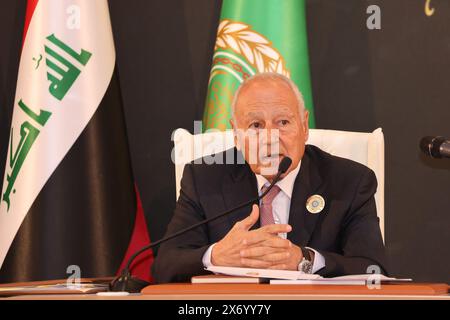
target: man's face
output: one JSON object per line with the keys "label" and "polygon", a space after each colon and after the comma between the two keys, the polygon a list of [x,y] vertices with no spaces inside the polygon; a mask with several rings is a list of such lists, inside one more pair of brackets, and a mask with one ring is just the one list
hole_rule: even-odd
{"label": "man's face", "polygon": [[240,147],[253,172],[264,176],[269,180],[275,176],[279,163],[283,157],[288,156],[293,160],[289,170],[281,177],[283,177],[296,168],[304,153],[305,143],[308,137],[308,114],[305,110],[303,121],[299,112],[298,102],[294,93],[287,83],[277,79],[257,79],[247,85],[241,91],[235,107],[235,119],[231,121],[232,128],[237,130],[236,144]]}

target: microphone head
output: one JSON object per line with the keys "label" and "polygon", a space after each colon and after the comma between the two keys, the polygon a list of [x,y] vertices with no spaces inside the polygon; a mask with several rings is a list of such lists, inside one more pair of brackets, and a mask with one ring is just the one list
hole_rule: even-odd
{"label": "microphone head", "polygon": [[420,148],[422,152],[429,156],[431,155],[430,150],[431,152],[431,142],[433,138],[434,137],[428,136],[424,136],[420,141]]}
{"label": "microphone head", "polygon": [[289,168],[291,166],[292,162],[291,158],[290,158],[286,156],[281,161],[279,165],[278,171],[279,173],[284,174]]}
{"label": "microphone head", "polygon": [[445,142],[445,138],[441,136],[426,136],[421,139],[420,144],[420,149],[428,156],[430,156],[434,158],[441,158],[442,156],[440,152],[440,148],[443,142],[444,143]]}

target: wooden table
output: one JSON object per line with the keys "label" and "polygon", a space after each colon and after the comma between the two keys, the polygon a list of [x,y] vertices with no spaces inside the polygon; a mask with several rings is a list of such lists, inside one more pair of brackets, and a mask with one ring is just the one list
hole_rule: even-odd
{"label": "wooden table", "polygon": [[280,285],[258,284],[174,284],[152,285],[145,288],[141,294],[134,294],[127,296],[119,296],[109,297],[94,295],[32,295],[11,297],[7,298],[16,300],[31,299],[46,300],[50,299],[71,300],[314,300],[396,300],[402,299],[413,300],[450,300],[448,284],[436,284],[404,283],[402,284],[383,284],[380,289],[370,289],[365,286],[308,285]]}

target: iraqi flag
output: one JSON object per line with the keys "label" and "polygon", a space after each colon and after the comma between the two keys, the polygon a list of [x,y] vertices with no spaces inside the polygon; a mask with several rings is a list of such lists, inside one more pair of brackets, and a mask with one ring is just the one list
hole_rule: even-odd
{"label": "iraqi flag", "polygon": [[[7,155],[2,155],[6,162],[0,202],[0,282],[24,281],[68,278],[75,272],[82,277],[94,277],[113,276],[119,273],[126,260],[134,251],[150,242],[142,208],[132,174],[118,78],[115,71],[116,57],[107,0],[28,0],[22,48]],[[149,252],[140,256],[132,266],[133,273],[144,280],[151,280],[150,271],[153,255]]]}

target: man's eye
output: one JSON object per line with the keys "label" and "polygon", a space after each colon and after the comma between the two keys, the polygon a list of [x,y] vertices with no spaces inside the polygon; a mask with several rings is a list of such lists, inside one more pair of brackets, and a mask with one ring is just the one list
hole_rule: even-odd
{"label": "man's eye", "polygon": [[283,126],[285,126],[289,124],[289,120],[283,120],[285,119],[281,120],[280,119],[280,124]]}
{"label": "man's eye", "polygon": [[258,122],[253,122],[255,123],[251,123],[249,128],[256,129],[257,129],[261,128],[261,124]]}

